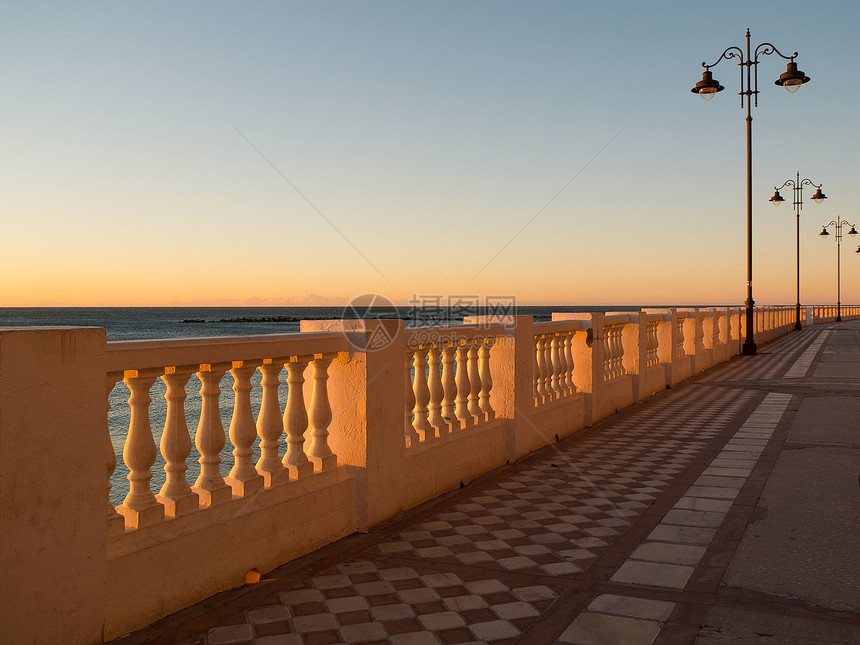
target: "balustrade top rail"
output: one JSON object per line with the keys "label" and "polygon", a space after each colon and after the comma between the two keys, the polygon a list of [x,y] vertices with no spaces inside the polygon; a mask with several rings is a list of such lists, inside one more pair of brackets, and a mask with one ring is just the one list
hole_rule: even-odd
{"label": "balustrade top rail", "polygon": [[235,361],[246,361],[264,358],[279,358],[293,356],[309,356],[313,354],[350,351],[349,335],[361,332],[304,332],[300,333],[264,335],[244,337],[225,337],[182,339],[166,339],[131,341],[111,341],[106,344],[106,369],[109,374],[132,369],[140,370],[182,365],[197,365],[207,363],[229,363]]}

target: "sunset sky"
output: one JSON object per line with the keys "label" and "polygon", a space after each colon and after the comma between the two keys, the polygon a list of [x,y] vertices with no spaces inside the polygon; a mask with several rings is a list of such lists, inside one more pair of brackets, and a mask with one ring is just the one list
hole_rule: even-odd
{"label": "sunset sky", "polygon": [[[786,68],[779,56],[764,56],[759,65],[759,102],[754,111],[754,293],[757,304],[795,303],[795,221],[790,202],[777,208],[767,202],[775,186],[799,172],[822,186],[829,199],[818,206],[807,189],[801,223],[803,303],[836,302],[836,242],[818,237],[822,225],[837,218],[860,224],[860,143],[858,61],[860,5],[856,0],[692,2],[520,2],[490,1],[364,2],[40,2],[8,0],[0,5],[0,138],[1,306],[78,305],[335,304],[371,291],[402,302],[414,295],[515,295],[522,304],[741,304],[746,288],[745,129],[736,61],[722,61],[712,72],[727,89],[708,103],[690,92],[703,68],[731,45],[743,46],[747,26],[755,44],[770,41],[813,79],[792,95],[772,83]],[[860,303],[860,241],[846,237],[842,249],[842,302]]]}

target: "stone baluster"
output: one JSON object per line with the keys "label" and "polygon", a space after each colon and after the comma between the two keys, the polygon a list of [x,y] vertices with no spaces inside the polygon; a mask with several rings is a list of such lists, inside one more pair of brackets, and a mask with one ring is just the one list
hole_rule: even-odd
{"label": "stone baluster", "polygon": [[260,367],[261,375],[262,398],[260,410],[257,420],[257,433],[260,438],[260,457],[256,464],[256,470],[263,478],[264,486],[271,487],[282,475],[284,469],[279,456],[280,437],[283,432],[283,425],[278,392],[280,384],[279,375],[282,369],[282,362],[266,359]]}
{"label": "stone baluster", "polygon": [[561,345],[563,341],[561,335],[555,334],[551,340],[551,349],[552,371],[551,386],[557,397],[561,396],[564,392],[563,381],[565,375],[566,367],[564,364],[564,354]]}
{"label": "stone baluster", "polygon": [[404,392],[405,396],[404,419],[404,430],[405,442],[407,447],[417,445],[420,438],[413,425],[414,412],[416,404],[415,394],[413,388],[413,380],[412,376],[414,355],[414,350],[408,348],[405,355],[404,378]]}
{"label": "stone baluster", "polygon": [[109,426],[107,421],[109,412],[111,407],[110,402],[110,396],[116,384],[122,377],[122,373],[112,373],[107,375],[106,382],[106,399],[105,434],[107,441],[106,483],[107,503],[107,533],[108,537],[122,534],[125,526],[125,520],[117,511],[113,504],[111,503],[110,494],[112,487],[111,479],[115,471],[117,463],[116,454],[110,434]]}
{"label": "stone baluster", "polygon": [[540,341],[539,337],[534,337],[534,352],[532,353],[533,359],[533,386],[535,403],[537,406],[540,396],[540,367],[538,357],[540,353],[539,345]]}
{"label": "stone baluster", "polygon": [[616,325],[614,328],[614,334],[615,354],[614,352],[615,360],[615,371],[617,376],[621,376],[626,374],[623,362],[624,353],[623,340],[622,338],[624,326],[622,325]]}
{"label": "stone baluster", "polygon": [[683,358],[686,354],[684,347],[685,338],[684,335],[685,318],[681,317],[676,319],[675,323],[676,325],[676,335],[674,353],[675,358]]}
{"label": "stone baluster", "polygon": [[445,345],[442,351],[442,379],[444,396],[442,406],[442,415],[445,420],[453,425],[450,426],[453,430],[456,411],[455,403],[457,392],[457,388],[454,369],[455,355],[456,348],[451,345]]}
{"label": "stone baluster", "polygon": [[116,509],[125,519],[126,528],[138,528],[158,522],[164,518],[164,507],[157,501],[150,488],[151,468],[155,462],[157,454],[149,420],[150,389],[155,380],[155,375],[142,375],[136,370],[125,371],[124,381],[130,391],[130,414],[129,429],[123,452],[123,459],[128,469],[129,491],[122,505]]}
{"label": "stone baluster", "polygon": [[298,479],[313,474],[314,468],[304,451],[304,434],[308,427],[308,417],[304,399],[303,387],[304,383],[304,372],[308,365],[309,357],[293,356],[285,365],[288,373],[287,382],[289,387],[288,396],[283,418],[283,424],[287,434],[287,450],[281,463],[289,470],[292,479]]}
{"label": "stone baluster", "polygon": [[480,340],[472,340],[468,350],[468,373],[470,385],[469,403],[468,406],[470,414],[478,420],[482,420],[482,412],[480,404],[480,397],[482,385],[479,369],[479,348]]}
{"label": "stone baluster", "polygon": [[186,479],[187,460],[191,452],[192,445],[185,415],[186,386],[195,368],[179,369],[168,366],[161,377],[167,388],[164,395],[167,405],[165,421],[159,448],[165,461],[164,470],[167,478],[156,499],[164,506],[165,517],[175,517],[198,510],[199,506],[198,495],[193,492]]}
{"label": "stone baluster", "polygon": [[491,348],[494,341],[490,338],[486,338],[481,344],[479,355],[479,368],[481,385],[480,402],[480,409],[486,416],[487,420],[491,420],[495,417],[490,401],[493,384],[490,366],[490,360]]}
{"label": "stone baluster", "polygon": [[544,344],[543,342],[545,371],[544,380],[544,388],[546,393],[549,397],[554,398],[555,394],[552,384],[553,369],[552,356],[552,341],[551,336],[544,338]]}
{"label": "stone baluster", "polygon": [[544,337],[538,337],[536,344],[536,349],[538,373],[537,388],[538,396],[543,397],[549,394],[546,384],[548,371],[546,363],[545,347],[546,341]]}
{"label": "stone baluster", "polygon": [[232,500],[232,490],[225,482],[220,472],[221,452],[226,444],[225,433],[220,414],[219,400],[221,391],[219,384],[227,370],[228,364],[201,364],[196,377],[200,380],[201,412],[195,436],[195,445],[201,456],[198,461],[202,467],[192,490],[198,494],[201,506],[208,507]]}
{"label": "stone baluster", "polygon": [[611,326],[604,326],[601,340],[603,348],[603,380],[606,381],[610,380],[614,377],[613,368],[612,339]]}
{"label": "stone baluster", "polygon": [[413,386],[413,392],[415,400],[415,406],[413,427],[420,441],[425,442],[435,438],[435,431],[428,418],[428,407],[430,396],[427,379],[427,359],[428,349],[419,347],[415,352]]}
{"label": "stone baluster", "polygon": [[311,402],[310,422],[312,431],[311,445],[309,451],[309,457],[317,471],[327,471],[337,466],[337,458],[328,445],[329,427],[332,420],[332,413],[327,388],[328,370],[333,357],[315,353],[313,361],[313,388]]}
{"label": "stone baluster", "polygon": [[703,342],[704,336],[704,318],[697,313],[695,320],[696,321],[694,342],[696,351],[698,353],[703,350],[704,346]]}
{"label": "stone baluster", "polygon": [[444,391],[440,368],[441,364],[440,356],[441,350],[437,347],[431,347],[429,350],[428,360],[430,401],[429,406],[429,423],[437,429],[440,437],[445,435],[448,431],[447,424],[443,418],[442,407],[444,396]]}
{"label": "stone baluster", "polygon": [[234,361],[230,372],[233,379],[234,407],[229,432],[230,441],[234,447],[233,451],[234,463],[226,481],[231,488],[233,495],[245,497],[251,496],[263,488],[264,482],[254,467],[252,447],[257,435],[256,426],[251,407],[251,379],[261,362]]}
{"label": "stone baluster", "polygon": [[646,366],[649,367],[656,366],[659,362],[658,352],[659,348],[658,331],[659,321],[651,321],[646,324],[646,336],[647,340],[646,353]]}
{"label": "stone baluster", "polygon": [[574,333],[567,333],[565,337],[564,349],[565,361],[567,369],[566,371],[565,384],[566,388],[572,393],[576,393],[576,387],[574,381],[574,370],[573,349]]}
{"label": "stone baluster", "polygon": [[472,417],[469,410],[469,397],[471,389],[471,385],[468,373],[468,346],[462,345],[457,348],[456,356],[457,366],[456,380],[457,384],[456,415],[461,423],[461,427],[465,427],[469,422]]}

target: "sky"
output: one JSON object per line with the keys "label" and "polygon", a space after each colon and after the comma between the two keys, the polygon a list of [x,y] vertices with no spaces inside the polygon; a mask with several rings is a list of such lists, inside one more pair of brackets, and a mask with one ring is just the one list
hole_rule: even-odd
{"label": "sky", "polygon": [[[7,0],[0,5],[0,232],[0,306],[103,306],[340,304],[363,293],[378,293],[400,304],[414,298],[514,296],[520,304],[741,304],[746,296],[746,138],[737,62],[724,60],[711,71],[727,89],[707,103],[689,91],[726,47],[765,42],[791,56],[812,80],[793,95],[772,83],[786,68],[777,55],[760,56],[758,107],[753,109],[754,295],[757,304],[795,304],[795,219],[790,202],[776,208],[768,201],[775,187],[799,172],[829,195],[819,206],[805,189],[801,223],[801,299],[806,304],[835,302],[837,246],[834,237],[818,239],[822,225],[837,219],[860,223],[857,193],[860,5],[856,0],[678,2],[342,1],[55,2]],[[842,303],[860,303],[859,241],[845,236],[842,247]]]}

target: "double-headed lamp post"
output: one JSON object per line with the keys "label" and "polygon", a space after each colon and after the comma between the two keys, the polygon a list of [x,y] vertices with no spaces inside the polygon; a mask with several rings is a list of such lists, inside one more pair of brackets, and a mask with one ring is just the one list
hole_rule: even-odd
{"label": "double-headed lamp post", "polygon": [[826,197],[821,190],[821,184],[815,184],[808,178],[801,180],[797,171],[795,179],[789,179],[784,182],[782,186],[775,188],[775,193],[769,200],[777,206],[786,200],[780,195],[779,190],[788,186],[792,187],[794,199],[793,203],[796,216],[796,315],[795,330],[802,330],[800,311],[800,214],[802,208],[802,190],[804,185],[814,186],[816,191],[812,198],[815,202],[820,204]]}
{"label": "double-headed lamp post", "polygon": [[[845,220],[841,220],[837,219],[825,225],[819,235],[823,238],[830,235],[827,226],[835,226],[837,247],[837,321],[841,322],[841,249],[842,227],[846,225],[851,227],[847,234],[853,236],[859,235],[854,225]],[[858,253],[860,253],[860,247],[858,247]]]}
{"label": "double-headed lamp post", "polygon": [[754,302],[752,294],[752,120],[751,107],[757,105],[757,96],[759,92],[757,82],[757,67],[760,56],[775,54],[788,61],[786,71],[775,81],[776,85],[781,86],[792,93],[811,79],[798,69],[794,60],[798,52],[786,57],[771,43],[761,43],[751,50],[749,29],[746,30],[746,51],[736,46],[731,46],[724,51],[714,64],[701,63],[705,70],[701,79],[691,91],[699,95],[706,100],[710,100],[717,93],[725,89],[712,75],[710,68],[714,67],[724,59],[737,59],[741,73],[740,86],[741,107],[747,107],[746,126],[747,160],[747,276],[746,329],[743,353],[748,355],[757,353],[754,338]]}

